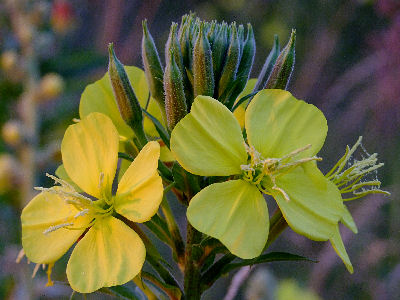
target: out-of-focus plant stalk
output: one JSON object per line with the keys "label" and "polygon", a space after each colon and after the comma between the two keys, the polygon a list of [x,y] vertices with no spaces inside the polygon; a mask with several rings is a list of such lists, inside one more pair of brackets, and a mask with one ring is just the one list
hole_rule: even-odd
{"label": "out-of-focus plant stalk", "polygon": [[[35,29],[33,24],[29,24],[23,12],[23,8],[18,6],[18,2],[14,1],[7,1],[6,4],[9,11],[13,30],[19,40],[21,48],[21,54],[26,63],[25,76],[23,82],[24,91],[20,98],[18,105],[20,109],[20,117],[26,139],[26,143],[20,146],[17,151],[24,174],[21,181],[21,206],[25,206],[34,196],[34,192],[36,164],[36,150],[38,139],[37,112],[36,96],[39,86],[39,68],[34,46],[35,40]],[[21,6],[25,3],[19,3]]]}

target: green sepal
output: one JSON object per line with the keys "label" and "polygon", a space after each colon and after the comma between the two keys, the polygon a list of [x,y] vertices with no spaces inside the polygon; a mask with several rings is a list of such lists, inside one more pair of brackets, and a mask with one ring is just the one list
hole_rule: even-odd
{"label": "green sepal", "polygon": [[258,77],[257,82],[255,86],[253,91],[256,92],[262,89],[263,89],[267,82],[271,72],[279,55],[280,51],[280,47],[278,35],[274,35],[274,42],[271,50],[268,56],[267,57],[262,69]]}
{"label": "green sepal", "polygon": [[159,121],[152,115],[146,110],[143,107],[142,110],[145,114],[153,123],[161,139],[169,149],[170,147],[170,136],[168,132],[165,128],[161,123],[160,121]]}
{"label": "green sepal", "polygon": [[253,97],[257,94],[257,91],[256,91],[254,92],[253,92],[244,96],[237,101],[233,106],[231,110],[232,112],[236,110],[236,108],[237,108],[243,103],[247,100],[251,101],[252,100],[248,100]]}
{"label": "green sepal", "polygon": [[291,76],[294,68],[295,60],[295,48],[296,30],[293,29],[290,37],[289,41],[278,57],[265,86],[263,87],[266,89],[279,89],[286,90],[290,81]]}

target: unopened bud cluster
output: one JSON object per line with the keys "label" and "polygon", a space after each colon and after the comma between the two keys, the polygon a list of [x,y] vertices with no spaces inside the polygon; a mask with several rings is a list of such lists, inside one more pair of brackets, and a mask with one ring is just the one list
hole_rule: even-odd
{"label": "unopened bud cluster", "polygon": [[[165,49],[165,69],[154,41],[149,31],[146,20],[143,23],[142,54],[143,65],[152,98],[157,102],[167,122],[170,131],[189,112],[194,98],[199,95],[211,96],[232,109],[237,98],[246,86],[251,72],[256,50],[256,45],[253,30],[251,24],[245,26],[234,23],[228,24],[224,22],[218,24],[217,21],[205,22],[191,14],[183,16],[180,24],[172,23]],[[281,52],[278,39],[275,35],[274,45],[258,77],[257,83],[253,92],[266,88],[286,89],[288,85],[294,65],[295,55],[295,32],[293,29],[289,42]],[[129,110],[141,114],[140,110],[133,107]],[[121,111],[129,111],[121,107],[121,100],[117,101]],[[141,121],[141,116],[137,116],[136,120]],[[127,100],[126,104],[133,104]]]}

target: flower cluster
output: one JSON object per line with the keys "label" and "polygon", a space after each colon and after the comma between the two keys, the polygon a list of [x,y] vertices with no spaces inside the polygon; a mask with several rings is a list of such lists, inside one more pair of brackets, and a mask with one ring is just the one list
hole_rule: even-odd
{"label": "flower cluster", "polygon": [[[89,293],[101,288],[124,284],[139,275],[146,258],[161,278],[142,272],[148,279],[173,299],[179,299],[184,292],[187,299],[200,299],[200,295],[213,281],[213,264],[217,253],[227,253],[225,269],[236,267],[229,264],[232,259],[241,259],[241,265],[263,262],[257,260],[287,225],[299,234],[316,241],[330,241],[350,272],[353,268],[340,236],[339,221],[357,233],[356,225],[343,201],[354,200],[371,193],[389,194],[381,188],[375,171],[383,165],[378,163],[376,154],[369,155],[358,140],[326,175],[316,165],[322,158],[317,156],[324,144],[328,129],[327,120],[318,108],[294,97],[286,88],[293,70],[295,31],[286,46],[280,53],[277,39],[257,80],[248,80],[255,52],[254,36],[250,24],[245,38],[243,25],[199,21],[192,15],[185,15],[180,26],[172,24],[166,48],[166,67],[164,72],[156,47],[145,22],[142,49],[144,72],[136,67],[124,67],[114,53],[113,44],[109,45],[109,69],[107,75],[84,90],[80,104],[80,119],[66,130],[61,147],[63,165],[56,171],[57,176],[47,175],[55,181],[55,187],[37,188],[40,192],[22,211],[22,245],[28,258],[38,264],[49,264],[49,268],[75,244],[66,269],[69,284],[76,292]],[[184,275],[184,290],[158,261],[161,257],[146,235],[135,223],[142,223],[173,250],[173,256]],[[167,200],[162,201],[164,194],[173,191],[177,199],[187,206],[187,238],[185,246]],[[271,201],[276,201],[277,209],[271,218],[267,208]],[[140,280],[136,282],[146,295],[153,294]],[[358,147],[362,150],[361,159],[354,157]]]}

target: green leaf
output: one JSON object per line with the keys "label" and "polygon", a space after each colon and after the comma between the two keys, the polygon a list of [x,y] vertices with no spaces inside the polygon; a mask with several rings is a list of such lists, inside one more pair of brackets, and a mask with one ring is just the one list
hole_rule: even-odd
{"label": "green leaf", "polygon": [[141,276],[152,283],[158,288],[163,291],[166,295],[168,295],[170,299],[181,299],[182,295],[182,292],[180,288],[173,285],[167,284],[158,279],[157,277],[150,273],[143,271],[142,270]]}
{"label": "green leaf", "polygon": [[171,238],[170,237],[170,233],[168,232],[168,228],[166,222],[162,220],[157,214],[152,217],[150,221],[144,223],[145,226],[159,239],[171,247],[173,247],[173,242]]}
{"label": "green leaf", "polygon": [[221,273],[222,275],[226,274],[235,269],[246,266],[277,261],[307,261],[315,263],[319,262],[312,259],[298,255],[284,252],[271,252],[261,255],[255,259],[242,260],[236,263],[231,263],[223,267]]}
{"label": "green leaf", "polygon": [[176,188],[182,191],[184,191],[186,188],[187,182],[186,184],[185,175],[185,170],[176,162],[175,161],[172,167],[172,173],[174,180]]}
{"label": "green leaf", "polygon": [[129,288],[125,286],[111,286],[113,287],[109,287],[100,289],[100,291],[103,291],[107,293],[124,299],[135,300],[144,300],[144,298],[140,293]]}
{"label": "green leaf", "polygon": [[235,263],[231,263],[236,257],[231,254],[227,254],[224,256],[213,265],[210,268],[206,273],[204,273],[201,279],[201,282],[203,290],[209,287],[218,279],[233,270],[240,267],[258,264],[276,261],[304,261],[317,262],[317,261],[301,256],[294,254],[287,253],[283,252],[271,252],[269,253],[263,254],[253,259],[249,259],[241,260]]}

